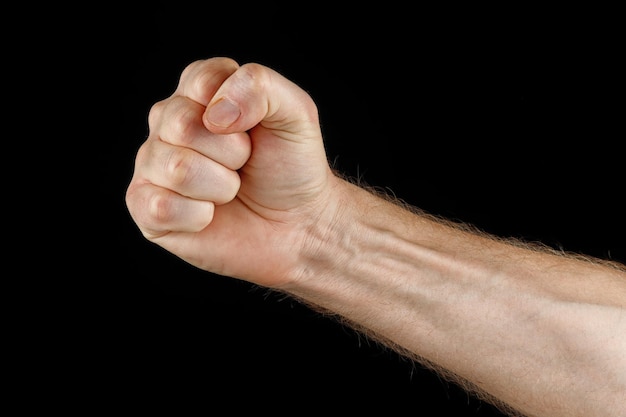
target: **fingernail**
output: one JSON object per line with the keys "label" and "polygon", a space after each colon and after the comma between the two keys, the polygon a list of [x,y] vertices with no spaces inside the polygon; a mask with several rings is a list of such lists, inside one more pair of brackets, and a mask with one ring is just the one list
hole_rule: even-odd
{"label": "fingernail", "polygon": [[238,107],[228,99],[221,98],[208,109],[207,119],[211,123],[217,126],[223,127],[227,127],[233,124],[239,117],[241,113]]}

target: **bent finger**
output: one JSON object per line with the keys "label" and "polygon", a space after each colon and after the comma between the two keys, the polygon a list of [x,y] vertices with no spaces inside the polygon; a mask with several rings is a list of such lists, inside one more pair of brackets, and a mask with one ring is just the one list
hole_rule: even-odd
{"label": "bent finger", "polygon": [[251,143],[247,132],[237,132],[223,135],[211,132],[203,125],[202,118],[205,107],[187,97],[177,96],[172,98],[160,107],[156,107],[152,113],[155,118],[150,117],[149,122],[153,131],[158,130],[160,139],[171,144],[191,149],[219,163],[232,170],[236,170],[242,167],[251,155]]}
{"label": "bent finger", "polygon": [[215,57],[210,59],[194,61],[185,68],[182,73],[174,95],[180,95],[188,98],[206,107],[222,83],[239,68],[239,64],[231,58],[221,57]]}
{"label": "bent finger", "polygon": [[215,206],[213,202],[188,198],[167,189],[148,183],[137,183],[128,188],[126,195],[126,203],[131,216],[142,232],[148,238],[154,238],[173,231],[178,232],[197,232],[204,229],[212,222]]}
{"label": "bent finger", "polygon": [[171,190],[181,195],[194,199],[210,201],[216,204],[223,204],[232,200],[239,190],[241,182],[239,174],[215,161],[200,154],[193,150],[184,147],[174,146],[160,140],[148,140],[139,150],[137,160],[141,163],[136,164],[137,175],[154,184]]}

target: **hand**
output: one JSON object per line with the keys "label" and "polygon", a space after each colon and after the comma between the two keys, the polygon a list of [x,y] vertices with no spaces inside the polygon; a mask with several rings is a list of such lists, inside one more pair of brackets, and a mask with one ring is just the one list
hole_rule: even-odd
{"label": "hand", "polygon": [[149,112],[149,135],[138,151],[134,173],[126,194],[126,203],[132,217],[145,237],[193,265],[215,273],[247,280],[265,286],[277,286],[294,276],[302,266],[300,249],[306,244],[306,230],[318,219],[332,216],[331,184],[337,180],[328,164],[323,143],[316,106],[310,96],[295,84],[271,69],[258,64],[239,65],[229,58],[213,58],[192,63],[183,72],[175,92],[168,98],[155,104]]}

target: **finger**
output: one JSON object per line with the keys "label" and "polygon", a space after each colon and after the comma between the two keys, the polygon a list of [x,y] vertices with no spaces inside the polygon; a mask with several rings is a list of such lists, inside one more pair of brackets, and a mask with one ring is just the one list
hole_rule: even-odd
{"label": "finger", "polygon": [[169,190],[150,183],[132,183],[126,194],[126,203],[132,218],[146,237],[153,238],[171,231],[188,232],[198,232],[211,223],[214,213],[214,204],[209,201],[197,200],[188,198]]}
{"label": "finger", "polygon": [[149,139],[140,148],[137,155],[136,175],[146,181],[161,187],[169,189],[181,195],[194,199],[210,201],[216,204],[223,204],[229,202],[236,196],[241,182],[238,173],[205,156],[191,149],[172,145],[163,141],[155,139]]}
{"label": "finger", "polygon": [[203,119],[208,129],[217,133],[226,133],[246,131],[260,123],[263,128],[272,130],[274,134],[282,138],[299,142],[311,138],[320,138],[318,111],[315,104],[310,96],[302,89],[294,83],[272,69],[256,63],[249,63],[241,66],[225,80],[215,93],[208,106]]}
{"label": "finger", "polygon": [[158,131],[160,139],[173,145],[189,148],[233,170],[237,170],[243,166],[250,156],[251,150],[250,138],[246,132],[239,132],[223,135],[211,132],[203,125],[202,118],[205,108],[204,106],[186,97],[180,96],[176,96],[156,104],[151,110],[149,117],[149,124],[151,131]]}
{"label": "finger", "polygon": [[223,57],[217,57],[208,59],[195,61],[188,65],[183,71],[174,95],[182,95],[206,107],[214,95],[217,90],[225,80],[239,68],[239,64],[232,59]]}

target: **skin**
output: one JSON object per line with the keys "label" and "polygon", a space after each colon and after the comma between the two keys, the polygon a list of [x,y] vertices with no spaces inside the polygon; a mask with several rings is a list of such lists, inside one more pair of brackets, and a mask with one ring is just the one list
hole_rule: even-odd
{"label": "skin", "polygon": [[222,57],[193,62],[183,72],[174,94],[153,106],[149,115],[150,134],[137,153],[134,173],[126,194],[127,207],[143,236],[198,268],[284,292],[316,309],[334,314],[365,334],[438,371],[511,415],[563,417],[626,416],[626,270],[623,265],[575,256],[485,234],[463,225],[435,218],[347,180],[329,166],[323,143],[316,104],[304,90],[272,69],[253,63],[243,65]]}

